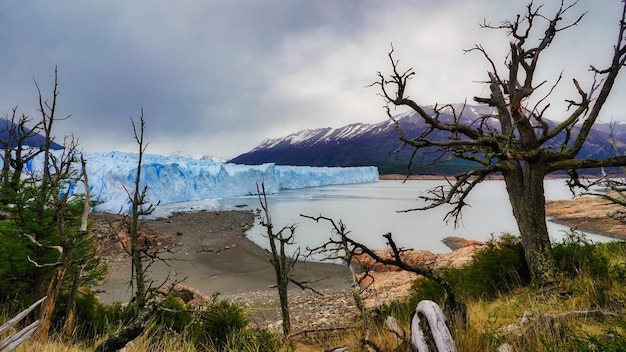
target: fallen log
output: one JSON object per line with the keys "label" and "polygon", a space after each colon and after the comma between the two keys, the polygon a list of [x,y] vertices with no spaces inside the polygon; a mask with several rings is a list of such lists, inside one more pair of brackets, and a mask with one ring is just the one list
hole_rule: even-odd
{"label": "fallen log", "polygon": [[[454,341],[446,324],[446,319],[440,307],[435,302],[428,300],[423,300],[418,303],[416,310],[411,323],[411,342],[413,346],[419,352],[431,352],[430,345],[426,340],[433,341],[437,352],[456,352],[457,350]],[[426,321],[423,325],[422,316]]]}
{"label": "fallen log", "polygon": [[[37,320],[26,327],[8,337],[0,342],[0,352],[8,352],[12,351],[22,343],[36,331],[39,321]],[[19,322],[38,306],[48,297],[46,296],[34,303],[29,307],[21,312],[1,326],[0,327],[0,334],[2,334]]]}

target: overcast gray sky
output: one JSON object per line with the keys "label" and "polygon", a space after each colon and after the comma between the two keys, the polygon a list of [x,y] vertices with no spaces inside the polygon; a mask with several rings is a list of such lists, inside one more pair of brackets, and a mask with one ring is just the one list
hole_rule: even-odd
{"label": "overcast gray sky", "polygon": [[[138,117],[143,106],[147,127],[148,153],[170,153],[208,154],[228,158],[250,150],[266,138],[277,137],[308,128],[337,127],[356,122],[375,123],[385,120],[384,105],[375,88],[364,88],[376,79],[376,72],[388,70],[387,54],[392,42],[402,66],[417,70],[410,95],[421,104],[456,103],[486,93],[484,86],[474,82],[483,80],[488,66],[479,54],[462,54],[476,43],[483,43],[497,62],[503,62],[508,41],[503,32],[478,29],[484,18],[495,24],[524,10],[525,1],[477,0],[263,0],[145,0],[69,1],[30,0],[4,2],[0,11],[0,112],[6,112],[17,105],[19,110],[36,118],[37,93],[32,79],[36,79],[46,96],[50,97],[56,64],[59,71],[60,94],[57,113],[73,117],[56,125],[59,137],[72,132],[78,138],[82,149],[87,152],[116,150],[135,151],[129,117]],[[588,65],[607,67],[616,36],[621,0],[581,0],[569,18],[589,11],[583,22],[560,37],[550,50],[543,72],[551,80],[565,69],[561,95],[571,93],[572,76],[589,85]],[[625,77],[621,77],[603,119],[626,120],[624,108]],[[556,103],[549,115],[557,120],[563,113]],[[559,1],[547,0],[551,6]]]}

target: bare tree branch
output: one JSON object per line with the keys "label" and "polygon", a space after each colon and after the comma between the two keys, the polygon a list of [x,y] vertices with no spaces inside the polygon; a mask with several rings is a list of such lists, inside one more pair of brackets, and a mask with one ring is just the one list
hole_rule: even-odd
{"label": "bare tree branch", "polygon": [[[391,250],[391,258],[386,258],[379,255],[374,251],[360,242],[356,241],[350,237],[340,221],[338,226],[333,219],[323,216],[310,216],[301,214],[301,216],[319,222],[322,220],[330,222],[334,229],[333,234],[324,244],[316,248],[308,250],[312,253],[328,253],[338,255],[343,258],[350,260],[350,264],[355,256],[364,254],[370,257],[377,263],[398,267],[403,270],[415,273],[424,276],[442,286],[445,291],[447,296],[446,300],[448,308],[454,317],[458,317],[465,322],[467,317],[464,303],[458,299],[449,283],[436,273],[430,268],[420,267],[406,263],[403,259],[403,254],[407,249],[397,246],[390,232],[382,236],[387,240],[387,244]],[[345,253],[342,257],[337,253]]]}
{"label": "bare tree branch", "polygon": [[[414,149],[409,165],[420,155],[433,152],[440,153],[440,160],[455,158],[471,161],[474,165],[472,170],[455,176],[455,180],[434,189],[422,197],[429,204],[406,211],[429,209],[446,204],[451,204],[453,208],[444,219],[458,222],[468,194],[490,174],[502,174],[531,269],[532,282],[543,286],[550,286],[556,278],[556,267],[551,251],[550,239],[545,221],[543,178],[547,173],[562,170],[571,172],[576,169],[626,165],[626,156],[576,159],[613,88],[619,72],[626,62],[626,3],[623,4],[611,66],[605,70],[592,67],[593,83],[586,88],[576,79],[572,79],[577,98],[568,100],[569,107],[563,120],[555,125],[544,119],[550,106],[548,100],[562,79],[562,72],[553,83],[538,78],[538,67],[560,33],[580,24],[586,14],[572,14],[577,2],[562,0],[554,12],[548,16],[542,5],[536,6],[531,0],[523,12],[511,20],[506,20],[494,25],[484,21],[482,27],[488,29],[502,30],[511,38],[506,53],[503,74],[493,58],[484,47],[478,44],[464,52],[481,54],[488,63],[487,80],[483,82],[489,87],[489,97],[474,97],[474,101],[494,108],[494,113],[486,114],[475,120],[464,119],[461,113],[446,105],[435,107],[431,113],[407,95],[410,80],[420,75],[415,69],[402,69],[393,48],[388,53],[392,74],[377,73],[377,80],[370,85],[377,87],[386,104],[386,111],[403,145]],[[413,112],[405,118],[415,118],[426,124],[427,128],[414,137],[402,129],[402,120],[391,115],[392,107],[406,107]],[[451,115],[442,114],[442,109],[453,110]],[[534,96],[538,97],[533,107],[528,106]]]}

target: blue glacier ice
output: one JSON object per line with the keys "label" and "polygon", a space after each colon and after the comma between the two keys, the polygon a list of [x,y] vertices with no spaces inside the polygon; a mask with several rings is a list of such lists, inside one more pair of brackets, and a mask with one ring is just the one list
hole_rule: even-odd
{"label": "blue glacier ice", "polygon": [[[378,171],[376,167],[353,167],[349,168],[280,166],[272,164],[265,164],[256,166],[231,164],[205,159],[181,156],[167,156],[151,154],[144,154],[141,173],[141,187],[147,186],[146,200],[153,204],[160,202],[161,206],[165,206],[183,202],[198,201],[208,201],[228,197],[251,195],[257,194],[257,184],[264,183],[267,194],[273,194],[282,190],[345,184],[369,183],[378,182]],[[129,213],[130,203],[128,192],[133,192],[138,158],[137,154],[113,151],[115,152],[85,154],[91,199],[98,203],[93,210],[98,212]],[[76,193],[84,191],[84,187],[79,183],[74,188]]]}

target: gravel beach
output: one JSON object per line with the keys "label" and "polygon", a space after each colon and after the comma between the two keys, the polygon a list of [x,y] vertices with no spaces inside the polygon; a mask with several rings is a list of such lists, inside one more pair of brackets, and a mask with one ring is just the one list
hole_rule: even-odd
{"label": "gravel beach", "polygon": [[[152,242],[168,249],[162,256],[169,262],[165,263],[157,262],[149,270],[149,276],[157,284],[169,277],[170,280],[184,280],[182,284],[196,288],[208,296],[218,291],[224,296],[236,295],[240,296],[248,292],[270,291],[275,293],[275,273],[266,256],[267,252],[246,238],[245,234],[254,224],[254,214],[250,211],[203,211],[187,213],[177,213],[166,219],[143,221],[142,226],[152,237]],[[344,266],[313,262],[301,262],[296,265],[295,276],[297,280],[322,280],[314,284],[317,290],[341,290],[349,288],[350,271]],[[105,302],[121,301],[126,303],[132,294],[127,287],[130,275],[130,263],[127,255],[120,250],[108,256],[110,269],[105,281],[97,289],[102,290],[101,299]]]}

